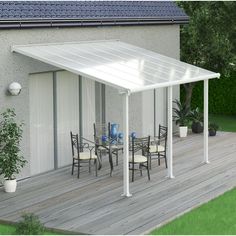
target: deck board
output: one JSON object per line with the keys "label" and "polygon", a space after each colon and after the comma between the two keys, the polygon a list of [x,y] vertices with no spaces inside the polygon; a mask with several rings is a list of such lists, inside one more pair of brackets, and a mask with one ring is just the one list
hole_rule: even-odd
{"label": "deck board", "polygon": [[122,188],[122,160],[120,160],[119,166],[115,168],[113,176],[109,177],[109,166],[107,158],[103,158],[103,168],[99,171],[99,175],[96,179],[94,173],[90,174],[85,166],[79,180],[70,174],[70,166],[55,171],[36,176],[24,181],[19,182],[17,192],[13,194],[6,194],[0,188],[0,219],[18,221],[22,212],[35,212],[46,226],[61,229],[91,234],[141,234],[146,233],[151,229],[168,221],[215,197],[236,186],[236,133],[218,132],[217,136],[209,139],[209,154],[210,164],[202,164],[203,156],[203,135],[189,135],[187,139],[174,138],[174,159],[173,163],[175,179],[166,178],[167,173],[163,161],[159,167],[154,160],[151,172],[151,181],[147,181],[147,175],[144,170],[143,177],[136,173],[134,183],[129,184],[133,198],[121,198]]}

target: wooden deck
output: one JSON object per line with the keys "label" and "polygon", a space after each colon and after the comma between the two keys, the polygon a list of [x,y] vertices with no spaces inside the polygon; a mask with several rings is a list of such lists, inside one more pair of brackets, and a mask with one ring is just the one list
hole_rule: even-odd
{"label": "wooden deck", "polygon": [[[190,135],[187,139],[174,138],[174,171],[175,179],[169,179],[165,177],[167,173],[163,161],[159,167],[154,161],[151,172],[151,181],[148,181],[144,170],[144,177],[140,177],[138,172],[135,178],[135,182],[130,185],[133,197],[129,198],[125,198],[121,197],[122,189],[122,164],[115,168],[113,177],[109,177],[109,165],[104,163],[104,167],[100,170],[97,178],[93,175],[88,175],[87,167],[82,174],[80,179],[71,176],[69,167],[38,176],[19,182],[17,192],[13,194],[6,194],[0,188],[0,219],[5,220],[17,221],[22,212],[35,212],[46,226],[60,229],[69,230],[90,234],[142,234],[147,233],[156,226],[162,224],[187,211],[223,193],[236,185],[236,133],[227,133],[221,132],[215,137],[209,138],[209,152],[210,164],[201,164],[203,157],[203,135]],[[105,157],[102,161],[106,162]]]}

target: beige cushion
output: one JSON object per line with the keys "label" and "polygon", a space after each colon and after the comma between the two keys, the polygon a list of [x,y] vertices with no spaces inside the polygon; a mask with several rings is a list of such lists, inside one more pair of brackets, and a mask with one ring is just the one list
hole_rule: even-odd
{"label": "beige cushion", "polygon": [[165,147],[160,145],[156,146],[157,145],[151,145],[149,151],[150,149],[150,153],[163,152],[165,151]]}
{"label": "beige cushion", "polygon": [[99,145],[98,150],[107,150],[105,147],[101,146],[100,147]]}
{"label": "beige cushion", "polygon": [[[80,159],[83,160],[89,160],[90,158],[90,152],[80,152]],[[97,159],[97,156],[95,154],[91,154],[91,159]],[[74,156],[75,159],[78,159],[78,156]]]}
{"label": "beige cushion", "polygon": [[[134,163],[140,163],[147,162],[147,157],[140,155],[134,155]],[[129,157],[129,162],[132,162],[132,156]]]}

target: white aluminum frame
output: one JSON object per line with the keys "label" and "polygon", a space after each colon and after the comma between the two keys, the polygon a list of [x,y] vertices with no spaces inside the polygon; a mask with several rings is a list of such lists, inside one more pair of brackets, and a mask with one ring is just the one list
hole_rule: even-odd
{"label": "white aluminum frame", "polygon": [[168,87],[168,178],[174,178],[173,172],[172,127],[172,86],[199,81],[204,81],[204,156],[203,163],[209,163],[208,156],[208,79],[219,78],[220,74],[209,71],[154,52],[115,40],[105,41],[75,42],[48,44],[18,45],[12,46],[12,52],[16,52],[55,66],[85,77],[113,87],[117,88],[123,97],[124,125],[124,145],[123,188],[123,196],[130,197],[129,182],[129,153],[128,142],[129,126],[128,122],[129,118],[129,94],[164,87]]}

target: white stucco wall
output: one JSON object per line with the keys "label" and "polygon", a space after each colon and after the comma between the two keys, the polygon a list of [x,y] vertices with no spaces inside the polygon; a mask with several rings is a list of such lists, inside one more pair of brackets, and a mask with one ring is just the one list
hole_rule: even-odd
{"label": "white stucco wall", "polygon": [[[25,158],[29,160],[30,151],[29,146],[29,73],[48,71],[55,69],[51,66],[15,53],[11,53],[10,49],[12,45],[38,43],[48,43],[68,41],[90,40],[109,39],[117,39],[161,53],[175,58],[179,58],[179,26],[175,25],[163,26],[134,26],[77,28],[60,28],[36,29],[14,30],[0,30],[0,112],[6,108],[11,107],[15,108],[18,119],[24,121],[24,134],[22,144],[22,151]],[[130,129],[141,133],[146,129],[144,119],[146,118],[138,119],[144,110],[145,114],[149,108],[145,105],[148,101],[150,96],[140,93],[131,96],[130,103],[131,103],[130,110]],[[107,87],[106,92],[106,104],[107,120],[121,122],[122,113],[120,101],[120,97],[115,89]],[[22,91],[20,95],[15,97],[8,95],[7,90],[9,83],[15,81],[19,82],[22,86]],[[22,172],[20,177],[26,177],[30,173],[28,164]],[[175,91],[177,97],[178,95],[178,88]]]}

